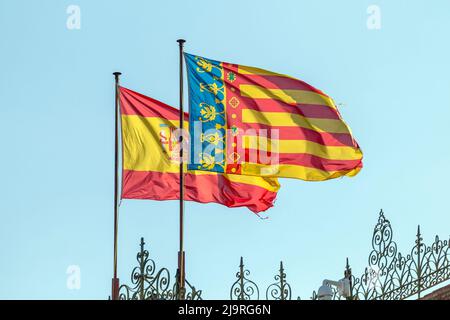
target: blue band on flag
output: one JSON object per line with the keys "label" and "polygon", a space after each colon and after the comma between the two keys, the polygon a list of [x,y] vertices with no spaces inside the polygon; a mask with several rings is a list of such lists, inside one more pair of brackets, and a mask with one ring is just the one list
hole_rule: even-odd
{"label": "blue band on flag", "polygon": [[223,78],[224,73],[221,62],[185,53],[185,58],[186,62],[189,87],[189,128],[191,140],[190,147],[190,160],[188,164],[188,170],[199,170],[225,173],[226,128],[225,105],[225,86]]}

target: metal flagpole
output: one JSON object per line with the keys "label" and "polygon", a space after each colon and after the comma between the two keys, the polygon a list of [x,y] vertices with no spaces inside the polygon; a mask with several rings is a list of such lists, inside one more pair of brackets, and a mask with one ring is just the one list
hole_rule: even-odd
{"label": "metal flagpole", "polygon": [[115,78],[115,147],[114,178],[114,258],[113,267],[112,292],[112,300],[118,300],[119,296],[119,280],[117,277],[117,255],[118,221],[118,141],[119,139],[118,134],[119,102],[119,76],[122,74],[119,72],[114,72],[113,74]]}
{"label": "metal flagpole", "polygon": [[184,300],[185,296],[185,255],[183,246],[184,226],[184,174],[183,151],[183,124],[184,120],[183,101],[183,46],[186,40],[182,39],[178,39],[177,41],[179,45],[179,113],[180,140],[180,165],[179,169],[180,175],[180,190],[179,213],[179,220],[180,218],[179,227],[179,241],[178,264],[178,299]]}

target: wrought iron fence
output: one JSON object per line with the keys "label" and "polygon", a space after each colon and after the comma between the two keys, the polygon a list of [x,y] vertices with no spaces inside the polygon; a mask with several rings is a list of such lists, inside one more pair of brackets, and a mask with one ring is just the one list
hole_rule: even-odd
{"label": "wrought iron fence", "polygon": [[[416,295],[420,298],[422,292],[450,279],[450,240],[440,240],[437,235],[434,242],[430,245],[424,244],[420,231],[420,226],[418,227],[414,246],[406,256],[397,251],[397,245],[393,240],[393,232],[390,222],[386,219],[381,209],[372,237],[372,249],[368,258],[368,266],[360,277],[354,277],[347,258],[344,277],[350,280],[350,297],[343,297],[333,288],[333,299],[368,300],[399,300],[408,298]],[[157,269],[154,261],[149,258],[149,252],[144,248],[145,242],[141,237],[140,251],[137,255],[138,264],[133,270],[131,276],[131,285],[120,285],[120,298],[125,300],[138,299],[159,299],[170,300],[178,298],[177,275],[175,277],[174,286],[170,284],[170,274],[167,268]],[[230,300],[260,300],[260,291],[258,285],[250,279],[250,271],[245,268],[242,256],[235,281],[230,288]],[[279,272],[274,276],[275,282],[268,286],[265,292],[265,300],[290,300],[292,296],[291,286],[287,281],[283,263],[280,262]],[[202,291],[197,289],[186,280],[187,300],[202,300]],[[314,290],[311,300],[318,299],[317,294]]]}
{"label": "wrought iron fence", "polygon": [[[171,287],[171,279],[169,270],[166,268],[162,268],[157,270],[155,262],[149,258],[149,252],[145,248],[144,238],[141,238],[140,247],[140,252],[138,252],[136,257],[138,264],[132,271],[131,276],[131,285],[122,284],[119,288],[119,299],[124,300],[174,300],[179,297],[178,278],[178,274],[176,274],[174,283]],[[187,300],[202,300],[201,295],[201,290],[198,290],[186,280],[187,295],[185,295]]]}
{"label": "wrought iron fence", "polygon": [[[414,246],[406,256],[397,251],[397,245],[393,240],[393,231],[390,223],[381,209],[378,221],[375,227],[372,239],[372,250],[368,258],[368,266],[360,277],[356,277],[352,274],[347,258],[347,265],[344,274],[351,282],[351,299],[366,300],[402,300],[416,295],[420,300],[422,292],[450,279],[450,240],[440,240],[437,235],[434,242],[430,245],[426,245],[423,241],[419,225],[418,227]],[[334,291],[334,299],[343,299],[335,289]],[[317,293],[313,292],[312,299],[317,299]]]}
{"label": "wrought iron fence", "polygon": [[[236,274],[237,279],[233,284],[230,291],[230,300],[259,300],[259,289],[255,282],[249,279],[250,271],[244,268],[243,258],[241,256],[239,270]],[[286,282],[286,274],[283,267],[283,263],[281,260],[280,265],[279,273],[274,276],[275,282],[269,285],[266,290],[265,295],[266,300],[291,300],[291,288],[290,284]]]}

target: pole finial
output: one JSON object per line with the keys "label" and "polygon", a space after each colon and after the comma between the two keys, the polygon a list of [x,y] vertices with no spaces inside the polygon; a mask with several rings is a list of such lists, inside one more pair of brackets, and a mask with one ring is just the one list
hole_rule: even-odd
{"label": "pole finial", "polygon": [[177,41],[181,46],[187,41],[185,39],[177,39]]}
{"label": "pole finial", "polygon": [[120,72],[115,72],[112,74],[116,77],[120,76],[122,73]]}

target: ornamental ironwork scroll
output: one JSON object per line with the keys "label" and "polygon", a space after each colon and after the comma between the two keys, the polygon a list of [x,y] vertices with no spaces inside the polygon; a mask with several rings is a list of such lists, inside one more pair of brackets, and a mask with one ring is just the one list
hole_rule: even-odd
{"label": "ornamental ironwork scroll", "polygon": [[280,266],[279,273],[273,278],[277,281],[269,286],[266,291],[266,300],[290,300],[292,295],[291,290],[290,284],[286,282],[286,274],[283,267],[283,262],[280,262]]}
{"label": "ornamental ironwork scroll", "polygon": [[[137,254],[136,258],[138,265],[132,270],[131,277],[131,285],[122,284],[119,288],[119,300],[176,300],[179,296],[178,292],[177,275],[175,278],[174,285],[171,287],[171,279],[169,270],[166,268],[162,268],[157,270],[155,262],[149,258],[149,252],[145,248],[144,238],[141,238],[140,246],[140,250]],[[186,279],[186,288],[187,292],[186,297],[187,300],[202,300],[201,295],[201,290],[196,290]]]}
{"label": "ornamental ironwork scroll", "polygon": [[[426,245],[423,241],[419,225],[418,227],[414,246],[406,256],[397,251],[397,245],[393,240],[393,231],[390,223],[381,209],[378,221],[375,227],[372,239],[372,250],[368,259],[368,266],[360,277],[351,276],[351,270],[347,262],[345,274],[351,281],[351,299],[368,300],[401,300],[416,296],[420,299],[422,292],[450,279],[450,240],[441,240],[437,235],[432,245]],[[344,299],[334,289],[334,299]],[[312,298],[316,300],[317,296],[314,291]]]}
{"label": "ornamental ironwork scroll", "polygon": [[243,258],[241,256],[240,261],[239,270],[236,274],[237,279],[233,284],[230,291],[230,300],[259,300],[259,289],[255,282],[254,282],[248,278],[250,275],[250,271],[244,268]]}
{"label": "ornamental ironwork scroll", "polygon": [[[260,296],[258,285],[253,281],[249,279],[250,271],[244,268],[243,258],[241,256],[239,270],[236,274],[237,279],[233,284],[230,291],[230,300],[258,300]],[[266,290],[266,300],[290,300],[292,295],[290,284],[286,280],[286,274],[283,266],[283,262],[280,262],[280,268],[278,274],[274,275],[275,282],[268,286]]]}

